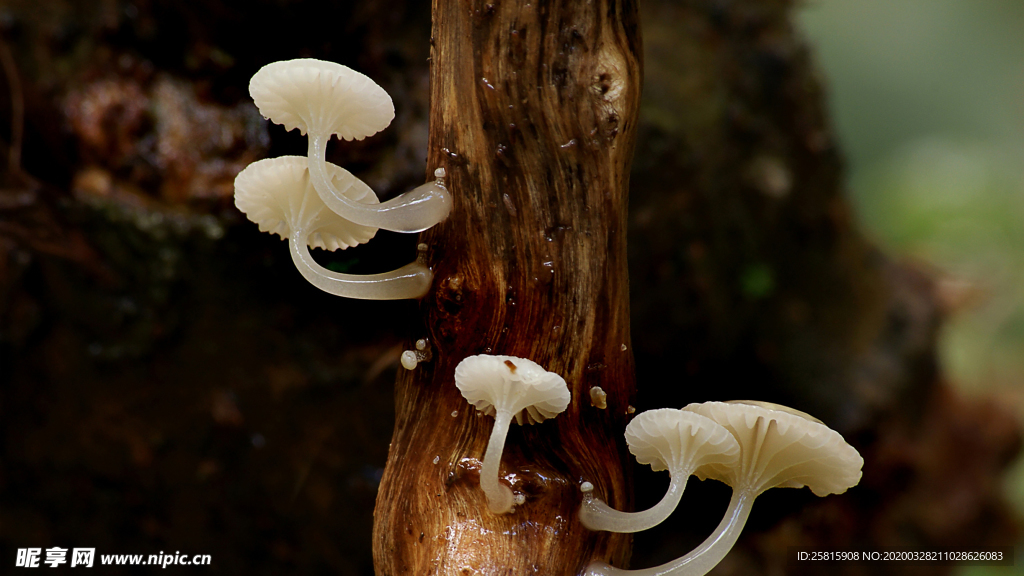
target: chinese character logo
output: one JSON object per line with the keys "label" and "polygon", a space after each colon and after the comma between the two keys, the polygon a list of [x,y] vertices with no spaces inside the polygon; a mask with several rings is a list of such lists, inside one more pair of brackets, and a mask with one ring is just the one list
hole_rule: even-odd
{"label": "chinese character logo", "polygon": [[74,548],[73,551],[71,561],[71,567],[79,566],[92,567],[93,565],[95,554],[95,548]]}
{"label": "chinese character logo", "polygon": [[50,565],[51,568],[55,568],[59,565],[67,562],[66,558],[67,550],[56,546],[46,550],[46,558],[45,563]]}
{"label": "chinese character logo", "polygon": [[19,548],[17,552],[16,563],[16,567],[38,567],[41,553],[41,548]]}

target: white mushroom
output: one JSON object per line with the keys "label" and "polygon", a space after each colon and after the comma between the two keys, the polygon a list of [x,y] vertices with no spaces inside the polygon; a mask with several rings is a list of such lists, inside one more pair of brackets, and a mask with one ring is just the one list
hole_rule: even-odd
{"label": "white mushroom", "polygon": [[400,362],[403,367],[408,370],[414,370],[418,364],[418,360],[415,351],[407,350],[402,352],[400,356]]}
{"label": "white mushroom", "polygon": [[588,529],[627,533],[645,530],[662,523],[675,509],[681,498],[690,474],[701,473],[702,467],[717,464],[727,467],[735,466],[741,451],[737,442],[726,428],[707,418],[696,413],[673,409],[656,409],[641,413],[626,426],[625,435],[629,449],[640,464],[649,464],[654,471],[669,470],[671,477],[669,489],[660,502],[650,509],[640,512],[622,512],[609,507],[604,501],[591,497],[586,497],[580,510],[580,520]]}
{"label": "white mushroom", "polygon": [[312,59],[298,59],[271,63],[260,69],[250,80],[249,93],[263,116],[290,129],[299,129],[300,133],[309,135],[308,160],[311,179],[317,192],[330,209],[352,222],[399,232],[418,232],[426,229],[446,218],[451,206],[450,197],[440,178],[382,204],[371,205],[354,201],[333,183],[327,172],[325,158],[327,141],[334,135],[346,140],[360,140],[387,127],[394,117],[394,105],[386,91],[366,76],[340,64]]}
{"label": "white mushroom", "polygon": [[[318,288],[335,295],[353,298],[383,300],[417,298],[425,294],[431,282],[432,274],[423,264],[415,262],[391,272],[367,275],[343,274],[327,270],[315,262],[309,252],[309,245],[330,250],[342,249],[368,241],[376,233],[376,229],[352,223],[332,212],[322,201],[309,182],[306,158],[299,156],[285,156],[255,162],[239,173],[235,180],[235,205],[264,231],[275,233],[288,240],[293,262],[304,278]],[[368,187],[342,168],[327,164],[328,176],[337,188],[345,190],[351,201],[368,204],[377,202],[376,197]]]}
{"label": "white mushroom", "polygon": [[570,400],[570,394],[564,379],[529,360],[512,356],[478,355],[466,358],[459,363],[455,371],[456,385],[465,398],[480,411],[496,418],[481,466],[480,485],[486,496],[490,512],[497,514],[508,512],[514,501],[511,489],[499,482],[499,466],[508,429],[513,418],[521,426],[524,418],[530,425],[553,417],[565,410]]}
{"label": "white mushroom", "polygon": [[611,576],[703,576],[721,561],[734,545],[749,515],[754,499],[765,490],[775,487],[808,487],[818,496],[844,492],[859,482],[864,459],[837,433],[818,421],[802,413],[786,407],[760,402],[709,402],[689,405],[682,409],[706,416],[728,429],[739,443],[740,457],[737,465],[707,464],[696,471],[697,477],[718,479],[733,486],[733,495],[725,515],[713,534],[694,550],[677,560],[652,568],[640,570],[621,570],[599,562],[589,565],[587,574]]}

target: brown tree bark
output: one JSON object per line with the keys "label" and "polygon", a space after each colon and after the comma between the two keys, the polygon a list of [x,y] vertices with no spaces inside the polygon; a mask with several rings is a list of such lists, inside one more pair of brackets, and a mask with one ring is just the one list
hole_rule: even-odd
{"label": "brown tree bark", "polygon": [[[422,335],[429,340],[433,359],[399,375],[396,392],[396,428],[375,511],[374,558],[378,574],[542,573],[575,575],[592,557],[621,564],[628,556],[629,537],[587,531],[577,521],[581,481],[592,481],[598,494],[620,509],[630,506],[627,457],[622,432],[635,390],[630,339],[625,233],[628,181],[636,130],[642,73],[636,5],[630,1],[501,2],[435,0],[433,7],[429,168],[445,167],[455,209],[447,221],[422,236],[435,277],[433,292],[421,303]],[[527,499],[510,514],[491,515],[479,485],[479,464],[494,420],[479,416],[454,387],[454,367],[467,356],[482,353],[526,357],[565,377],[573,397],[568,410],[553,420],[531,427],[512,427],[502,460],[502,477]],[[597,386],[607,394],[607,408],[591,406],[590,389]]]}

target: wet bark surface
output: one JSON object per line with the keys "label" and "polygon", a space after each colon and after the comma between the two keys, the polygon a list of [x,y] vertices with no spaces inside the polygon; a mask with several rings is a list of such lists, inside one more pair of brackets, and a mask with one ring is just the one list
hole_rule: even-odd
{"label": "wet bark surface", "polygon": [[[628,178],[634,144],[642,76],[636,5],[630,2],[497,3],[440,1],[434,3],[431,60],[431,115],[428,171],[442,166],[455,203],[446,222],[421,235],[436,279],[421,307],[424,334],[434,359],[400,375],[396,387],[396,428],[375,512],[375,565],[379,574],[533,573],[576,574],[592,557],[622,563],[628,556],[629,537],[588,531],[577,522],[581,481],[592,481],[598,494],[620,507],[630,506],[629,461],[622,434],[635,391],[629,325],[626,225]],[[512,428],[502,458],[502,476],[526,500],[507,515],[490,514],[479,486],[479,465],[494,421],[470,407],[454,385],[454,369],[465,357],[480,353],[525,357],[564,377],[572,394],[568,410],[547,423]],[[595,386],[607,393],[607,407],[593,407],[589,391]]]}
{"label": "wet bark surface", "polygon": [[[444,130],[428,130],[429,102],[440,88],[429,75],[430,15],[426,5],[282,2],[10,2],[0,7],[0,34],[17,67],[18,81],[0,80],[0,151],[6,161],[19,118],[11,113],[11,85],[18,84],[24,105],[20,162],[3,164],[0,205],[0,562],[13,562],[14,547],[96,546],[99,553],[209,552],[212,574],[370,574],[373,509],[398,406],[440,382],[457,360],[445,352],[457,347],[527,355],[545,342],[514,333],[467,345],[456,313],[435,296],[421,304],[350,302],[320,294],[299,278],[280,239],[258,233],[230,204],[233,173],[252,158],[305,152],[304,139],[262,122],[244,92],[250,75],[268,61],[309,55],[350,65],[378,80],[396,100],[396,123],[374,139],[329,148],[328,155],[388,197],[422,182],[426,167],[446,166],[469,222],[491,209],[504,227],[531,213],[538,233],[563,224],[556,204],[530,213],[546,175],[520,173],[526,139],[505,125],[530,118],[543,129],[554,125],[536,109],[501,108],[509,93],[478,83],[458,98],[478,98],[490,124],[481,134],[492,154],[485,171],[443,154],[469,149]],[[786,546],[968,545],[1013,543],[1018,528],[1000,491],[1001,474],[1020,446],[1014,419],[995,403],[961,398],[944,383],[935,362],[935,340],[943,312],[928,274],[878,252],[859,233],[842,193],[841,155],[825,114],[825,96],[808,51],[790,25],[790,2],[692,0],[643,3],[645,84],[629,190],[628,240],[631,336],[637,376],[635,401],[609,393],[611,407],[601,412],[574,398],[575,417],[619,427],[623,401],[641,410],[710,399],[752,398],[785,403],[814,414],[844,433],[866,458],[863,484],[840,497],[817,499],[805,491],[773,490],[759,499],[739,547],[718,567],[718,574],[796,573],[785,557]],[[571,272],[532,286],[533,264],[547,261],[525,247],[540,240],[525,228],[501,238],[494,230],[447,225],[424,237],[440,281],[463,273],[476,298],[498,303],[478,319],[489,328],[510,319],[509,332],[552,322],[523,308],[533,290],[548,293]],[[684,553],[711,531],[726,506],[727,487],[691,481],[682,510],[656,529],[634,537],[633,566],[650,566]],[[376,272],[395,268],[415,257],[417,238],[382,233],[369,246],[316,258],[338,271]],[[603,128],[596,113],[544,135],[553,158],[590,164],[608,149],[588,145],[586,126]],[[536,461],[565,478],[584,470],[583,462],[530,451],[525,441],[547,428],[568,433],[557,420],[512,433],[506,471]],[[464,458],[478,458],[490,423],[461,404],[443,433],[458,436]],[[398,353],[426,334],[436,348],[434,360],[396,382]],[[636,508],[660,498],[668,478],[634,465]],[[560,366],[592,383],[617,365],[587,373],[582,346]],[[453,488],[464,507],[480,507],[471,465]],[[579,311],[580,323],[627,331],[611,310]],[[622,551],[619,545],[574,532],[581,550]],[[616,503],[629,501],[618,489],[629,468],[603,476]],[[554,189],[568,191],[587,171],[553,174]],[[487,19],[466,13],[470,29],[488,31]],[[450,391],[430,403],[437,411],[458,400]],[[864,575],[878,566],[849,565],[835,572]],[[623,458],[617,443],[599,458]],[[588,113],[589,94],[570,103]],[[596,45],[589,28],[578,45]],[[428,453],[415,466],[433,469]]]}

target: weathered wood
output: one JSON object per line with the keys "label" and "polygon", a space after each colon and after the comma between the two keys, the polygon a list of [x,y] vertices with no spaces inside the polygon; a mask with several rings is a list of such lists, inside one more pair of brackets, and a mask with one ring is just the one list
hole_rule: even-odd
{"label": "weathered wood", "polygon": [[[579,484],[586,479],[618,509],[631,506],[627,455],[622,434],[635,389],[629,337],[628,283],[625,244],[628,178],[635,137],[642,73],[636,4],[628,0],[512,2],[435,0],[433,6],[429,172],[444,166],[455,207],[448,220],[423,235],[427,259],[436,274],[433,292],[421,303],[422,329],[413,338],[428,337],[433,359],[399,376],[396,391],[396,428],[375,511],[374,557],[377,574],[578,573],[593,557],[621,565],[628,558],[629,536],[589,532],[578,523]],[[454,368],[463,358],[480,352],[526,357],[565,377],[573,397],[567,412],[541,425],[511,429],[502,462],[502,477],[528,498],[507,516],[489,514],[479,483],[479,464],[494,420],[478,415],[454,387]],[[598,385],[607,393],[607,409],[591,407],[589,390]]]}

